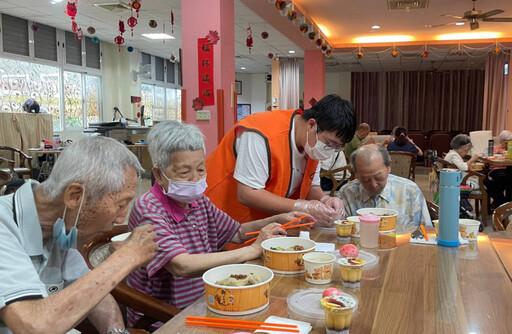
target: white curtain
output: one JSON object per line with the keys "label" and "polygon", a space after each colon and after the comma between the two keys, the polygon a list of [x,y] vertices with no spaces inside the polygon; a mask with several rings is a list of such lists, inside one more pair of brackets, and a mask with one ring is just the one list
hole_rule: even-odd
{"label": "white curtain", "polygon": [[485,76],[484,101],[483,110],[483,130],[492,130],[494,135],[498,135],[506,126],[507,97],[508,85],[508,79],[504,73],[504,67],[506,63],[510,64],[510,59],[509,55],[502,53],[497,55],[489,54],[486,61]]}
{"label": "white curtain", "polygon": [[279,105],[281,109],[297,109],[299,106],[299,66],[298,59],[294,58],[288,59],[282,57],[280,61],[279,76],[280,102]]}

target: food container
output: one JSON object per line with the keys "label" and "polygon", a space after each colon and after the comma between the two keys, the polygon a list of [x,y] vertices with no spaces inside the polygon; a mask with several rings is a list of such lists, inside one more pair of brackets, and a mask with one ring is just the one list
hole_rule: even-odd
{"label": "food container", "polygon": [[359,238],[360,236],[360,225],[359,216],[350,216],[345,219],[354,223],[352,230],[351,237],[354,237]]}
{"label": "food container", "polygon": [[364,214],[373,214],[379,216],[381,219],[379,229],[381,231],[388,231],[396,229],[396,224],[398,213],[396,210],[385,208],[364,208],[357,210],[357,214],[360,216]]}
{"label": "food container", "polygon": [[111,238],[111,241],[116,242],[124,241],[130,236],[131,232],[127,232],[115,236]]}
{"label": "food container", "polygon": [[334,262],[337,257],[329,253],[315,252],[303,254],[303,258],[305,269],[305,278],[307,282],[314,284],[326,284],[332,281],[333,268]]}
{"label": "food container", "polygon": [[360,286],[360,282],[362,277],[362,269],[366,262],[360,258],[345,258],[341,257],[338,261],[341,267],[342,283],[343,286],[349,288],[357,288]]}
{"label": "food container", "polygon": [[360,236],[361,246],[365,248],[378,248],[378,238],[380,222],[380,217],[372,214],[363,214],[360,218]]}
{"label": "food container", "polygon": [[334,222],[334,223],[336,227],[336,232],[338,240],[347,242],[350,241],[350,237],[352,233],[353,225],[354,227],[354,222],[346,220],[338,220]]}
{"label": "food container", "polygon": [[477,240],[480,223],[478,220],[466,219],[459,219],[459,231],[462,238],[467,240],[470,241],[475,241]]}
{"label": "food container", "polygon": [[320,302],[323,308],[325,313],[326,333],[331,334],[348,334],[352,316],[352,311],[356,303],[350,296],[340,295],[342,296],[329,296],[322,298]]}
{"label": "food container", "polygon": [[[304,273],[305,270],[302,256],[307,253],[313,252],[317,244],[312,240],[296,237],[280,237],[276,238],[268,239],[262,242],[261,246],[263,249],[263,257],[264,265],[276,273],[283,274],[293,274]],[[300,246],[304,248],[301,250],[280,250],[275,248],[287,249],[296,246]]]}
{"label": "food container", "polygon": [[434,225],[436,237],[438,236],[439,226],[439,220],[432,220],[433,225]]}
{"label": "food container", "polygon": [[396,240],[396,230],[393,230],[389,231],[379,231],[378,242],[378,249],[381,250],[388,250],[393,249],[397,247]]}
{"label": "food container", "polygon": [[[205,292],[207,308],[213,312],[226,315],[243,315],[257,312],[269,306],[270,284],[274,276],[272,271],[262,266],[250,264],[234,264],[232,265],[225,265],[213,268],[205,272],[202,277],[205,284]],[[257,274],[263,281],[254,285],[242,286],[226,286],[215,283],[232,275],[248,275],[252,273]]]}
{"label": "food container", "polygon": [[371,252],[363,250],[360,250],[359,253],[358,257],[364,260],[365,260],[366,264],[363,267],[362,275],[362,279],[367,280],[374,280],[378,278],[379,276],[379,256]]}

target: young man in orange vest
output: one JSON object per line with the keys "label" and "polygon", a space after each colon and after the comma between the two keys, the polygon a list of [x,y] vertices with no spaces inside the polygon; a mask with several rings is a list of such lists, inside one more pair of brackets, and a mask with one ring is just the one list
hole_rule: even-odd
{"label": "young man in orange vest", "polygon": [[350,103],[333,94],[324,97],[309,110],[278,110],[250,115],[239,122],[228,132],[214,152],[206,159],[207,181],[208,187],[205,193],[215,205],[239,222],[246,222],[267,217],[271,215],[295,210],[308,213],[316,219],[319,226],[332,227],[333,221],[344,216],[343,202],[338,198],[325,195],[321,189],[320,184],[318,160],[324,160],[342,149],[345,143],[352,139],[356,126],[355,111]]}

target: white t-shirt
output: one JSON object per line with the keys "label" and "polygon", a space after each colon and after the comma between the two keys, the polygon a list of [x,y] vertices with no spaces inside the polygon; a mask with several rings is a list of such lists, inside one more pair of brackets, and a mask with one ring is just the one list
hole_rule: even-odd
{"label": "white t-shirt", "polygon": [[[347,163],[345,155],[343,151],[341,151],[334,154],[329,158],[320,162],[321,169],[328,171],[343,167],[347,165]],[[344,172],[339,172],[334,174],[334,176],[337,180],[341,180],[344,176]],[[351,177],[351,172],[347,171],[347,178]]]}
{"label": "white t-shirt", "polygon": [[[237,154],[236,164],[234,174],[234,178],[241,183],[255,189],[264,189],[269,176],[268,159],[268,152],[266,147],[265,140],[260,134],[252,131],[243,131],[238,134],[235,143],[235,147]],[[306,161],[305,153],[300,153],[295,143],[295,135],[291,135],[292,157],[292,178],[290,190],[286,195],[287,197],[294,193],[303,180]],[[311,185],[320,185],[320,179],[319,175],[320,167],[320,163],[318,165]],[[295,134],[295,120],[292,124],[291,134]]]}

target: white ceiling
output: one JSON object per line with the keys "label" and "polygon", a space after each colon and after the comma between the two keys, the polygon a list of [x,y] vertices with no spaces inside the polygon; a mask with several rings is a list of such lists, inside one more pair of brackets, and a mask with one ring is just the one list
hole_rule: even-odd
{"label": "white ceiling", "polygon": [[[423,58],[419,56],[422,50],[418,46],[407,49],[399,47],[400,57],[392,58],[390,50],[379,52],[363,48],[364,56],[361,60],[356,57],[357,49],[334,53],[331,58],[326,59],[326,72],[357,71],[437,70],[477,68],[483,68],[489,48],[483,49],[465,49],[469,55],[458,56],[450,54],[451,50],[447,47],[429,48],[429,58]],[[302,58],[305,52],[298,45],[301,41],[294,43],[282,33],[283,27],[298,30],[285,16],[273,21],[273,27],[239,0],[235,0],[235,59],[237,72],[254,73],[265,73],[270,71],[270,60],[267,55],[271,53],[283,57],[292,56],[288,51],[295,50],[294,57]],[[142,51],[167,58],[173,54],[177,56],[181,43],[181,0],[147,0],[142,2],[139,23],[134,30],[134,37],[130,35],[129,27],[125,24],[127,31],[124,35],[126,46],[132,46]],[[66,1],[54,5],[50,4],[50,0],[0,0],[0,12],[30,20],[65,30],[71,30],[71,20],[64,12]],[[96,29],[96,35],[100,40],[111,43],[118,34],[118,19],[126,20],[130,16],[130,11],[117,13],[93,6],[93,4],[114,2],[117,0],[78,0],[76,21],[82,28],[84,34],[90,36],[86,31],[87,27],[92,26]],[[175,40],[161,41],[153,41],[141,36],[142,33],[161,32],[171,33],[170,18],[172,8],[175,20],[174,31]],[[249,25],[252,29],[254,45],[250,54],[245,44],[247,35],[246,30]],[[269,10],[273,9],[267,0],[252,0],[263,6],[270,5]],[[152,18],[158,22],[158,28],[150,28],[148,23]],[[260,37],[263,31],[269,32],[269,38],[264,40]],[[468,1],[457,0],[463,8],[468,7]],[[361,7],[361,2],[353,3]]]}

